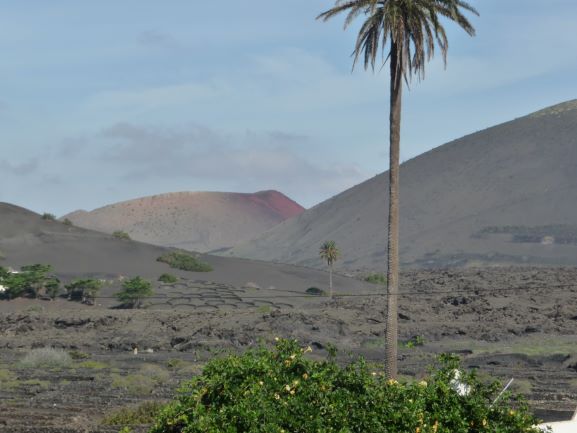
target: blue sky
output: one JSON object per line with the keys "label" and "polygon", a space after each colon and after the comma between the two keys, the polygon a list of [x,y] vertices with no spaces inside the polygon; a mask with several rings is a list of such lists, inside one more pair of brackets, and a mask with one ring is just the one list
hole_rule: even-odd
{"label": "blue sky", "polygon": [[[102,0],[95,2],[72,0],[24,0],[3,2],[0,20],[0,200],[59,215],[79,208],[90,209],[121,200],[170,191],[251,191],[278,189],[308,208],[387,169],[388,70],[373,74],[360,68],[351,73],[351,54],[358,23],[345,32],[340,18],[324,24],[314,17],[335,3],[321,0],[266,0],[206,2],[186,0]],[[453,139],[577,96],[577,3],[573,0],[470,0],[482,17],[470,17],[478,32],[473,39],[449,23],[450,52],[446,71],[439,57],[428,65],[425,81],[412,83],[403,100],[402,160],[406,160]]]}

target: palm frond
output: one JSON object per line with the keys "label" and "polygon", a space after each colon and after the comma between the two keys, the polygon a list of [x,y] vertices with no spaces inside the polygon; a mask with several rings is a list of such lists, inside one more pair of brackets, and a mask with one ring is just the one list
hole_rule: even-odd
{"label": "palm frond", "polygon": [[457,24],[468,34],[474,36],[475,29],[463,12],[469,12],[475,15],[479,15],[478,11],[466,1],[458,0],[337,0],[334,7],[320,14],[317,18],[326,21],[342,13],[346,13],[344,28],[348,27],[355,19],[362,15],[367,16],[358,33],[353,53],[353,69],[362,57],[364,69],[374,69],[380,54],[383,64],[389,60],[394,49],[399,68],[406,81],[414,75],[424,79],[425,66],[434,56],[437,47],[446,65],[449,44],[445,29],[439,18],[442,17]]}

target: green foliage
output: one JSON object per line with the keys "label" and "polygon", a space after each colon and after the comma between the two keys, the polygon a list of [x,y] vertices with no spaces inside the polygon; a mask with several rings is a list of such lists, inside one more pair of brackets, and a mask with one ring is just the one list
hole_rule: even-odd
{"label": "green foliage", "polygon": [[36,368],[63,368],[68,366],[71,364],[72,360],[71,356],[64,350],[56,348],[47,347],[45,348],[41,348],[33,349],[26,354],[19,364],[21,367],[38,369]]}
{"label": "green foliage", "polygon": [[102,420],[102,424],[107,425],[124,426],[150,424],[154,421],[155,418],[160,412],[165,405],[161,402],[155,401],[146,401],[137,406],[129,406],[123,407],[108,415]]}
{"label": "green foliage", "polygon": [[73,224],[71,220],[67,218],[66,218],[62,221],[64,225],[69,226],[73,226]]}
{"label": "green foliage", "polygon": [[102,287],[103,284],[101,280],[89,279],[77,279],[65,286],[68,298],[70,300],[80,301],[84,303],[92,304],[98,292]]}
{"label": "green foliage", "polygon": [[381,373],[372,371],[364,360],[360,359],[342,368],[331,358],[323,362],[309,360],[303,355],[311,348],[301,349],[295,341],[279,340],[274,350],[259,349],[210,361],[201,374],[182,386],[176,399],[162,411],[149,433],[241,433],[320,432],[351,433],[405,433],[409,432],[436,433],[467,433],[475,431],[514,432],[539,432],[531,426],[536,423],[524,402],[508,394],[491,407],[491,403],[501,389],[499,382],[484,385],[473,373],[462,374],[462,380],[472,388],[468,396],[462,396],[453,390],[451,384],[455,369],[459,368],[458,360],[450,356],[442,356],[440,367],[432,371],[427,381],[404,383],[386,379]]}
{"label": "green foliage", "polygon": [[364,279],[364,281],[375,284],[384,285],[386,285],[387,281],[386,275],[382,273],[374,273],[367,275]]}
{"label": "green foliage", "polygon": [[20,273],[10,273],[7,269],[0,267],[0,284],[7,288],[0,296],[11,299],[21,296],[29,296],[35,298],[39,296],[45,294],[52,298],[56,297],[60,289],[60,281],[55,277],[48,274],[53,271],[51,265],[35,264],[22,267]]}
{"label": "green foliage", "polygon": [[330,240],[324,242],[321,246],[319,252],[320,257],[326,261],[329,266],[332,266],[334,262],[340,257],[340,252],[334,240]]}
{"label": "green foliage", "polygon": [[167,263],[171,268],[188,271],[199,272],[209,272],[213,270],[210,264],[203,262],[196,257],[188,253],[177,251],[169,252],[157,258],[157,261]]}
{"label": "green foliage", "polygon": [[423,346],[425,342],[424,338],[420,335],[416,335],[411,338],[411,339],[404,343],[404,347],[409,348],[413,348],[419,346]]}
{"label": "green foliage", "polygon": [[128,308],[138,308],[142,306],[142,300],[153,295],[152,283],[138,276],[125,281],[122,285],[122,290],[115,295],[123,305]]}
{"label": "green foliage", "polygon": [[126,232],[121,230],[117,230],[112,233],[112,235],[115,239],[124,240],[131,240],[131,239],[130,235]]}
{"label": "green foliage", "polygon": [[171,274],[165,273],[163,273],[158,279],[158,281],[168,284],[172,284],[177,282],[179,278]]}
{"label": "green foliage", "polygon": [[56,216],[54,214],[50,213],[43,213],[41,217],[44,220],[50,221],[54,221],[56,220]]}

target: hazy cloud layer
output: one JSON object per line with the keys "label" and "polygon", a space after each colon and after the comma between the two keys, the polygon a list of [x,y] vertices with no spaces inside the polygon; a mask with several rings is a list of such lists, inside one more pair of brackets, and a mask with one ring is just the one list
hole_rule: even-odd
{"label": "hazy cloud layer", "polygon": [[35,158],[33,158],[23,162],[12,162],[5,159],[0,159],[0,171],[3,174],[8,174],[16,176],[29,176],[37,173],[39,166],[38,160]]}
{"label": "hazy cloud layer", "polygon": [[[367,177],[353,164],[339,164],[329,161],[314,161],[302,155],[303,149],[316,143],[306,135],[275,131],[258,132],[249,130],[238,134],[223,133],[201,125],[189,125],[178,128],[166,128],[142,126],[129,123],[117,123],[101,131],[89,140],[76,142],[75,152],[67,151],[65,145],[62,150],[80,161],[84,158],[95,158],[108,166],[107,172],[116,174],[129,183],[158,179],[186,179],[189,186],[194,180],[213,181],[218,184],[238,185],[236,189],[278,189],[298,200],[304,197],[307,205],[313,204],[314,196],[335,194]],[[84,155],[76,153],[79,146],[83,146]]]}

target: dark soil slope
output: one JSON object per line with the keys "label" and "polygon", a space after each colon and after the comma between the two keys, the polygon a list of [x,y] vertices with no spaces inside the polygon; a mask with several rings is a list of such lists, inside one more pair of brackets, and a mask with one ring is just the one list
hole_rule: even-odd
{"label": "dark soil slope", "polygon": [[[401,170],[401,262],[404,267],[434,267],[509,264],[532,264],[573,265],[577,263],[577,100],[567,102],[450,142],[403,164]],[[223,254],[312,266],[322,266],[317,249],[325,239],[335,240],[344,257],[337,265],[349,269],[364,268],[381,269],[384,265],[386,250],[386,196],[388,188],[388,173],[383,173],[320,204]]]}
{"label": "dark soil slope", "polygon": [[[225,258],[201,254],[201,259],[211,264],[214,269],[212,272],[189,272],[170,269],[166,264],[155,261],[158,257],[170,249],[134,241],[116,239],[110,235],[67,225],[57,221],[43,220],[40,215],[20,207],[5,203],[0,203],[0,251],[5,258],[0,260],[0,265],[18,268],[23,265],[39,263],[52,265],[58,275],[66,279],[83,276],[91,276],[107,279],[119,279],[138,275],[155,281],[162,273],[169,272],[190,280],[202,280],[239,287],[247,287],[269,289],[271,296],[275,296],[276,291],[296,291],[304,293],[307,288],[314,286],[324,288],[328,283],[328,274],[322,271],[286,265],[233,258]],[[354,279],[338,276],[334,279],[337,291],[371,290],[370,286]]]}

